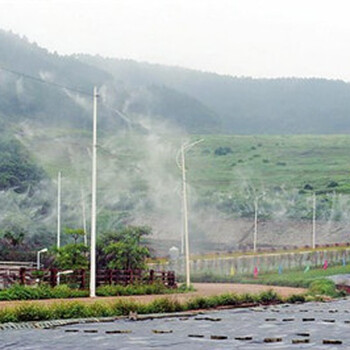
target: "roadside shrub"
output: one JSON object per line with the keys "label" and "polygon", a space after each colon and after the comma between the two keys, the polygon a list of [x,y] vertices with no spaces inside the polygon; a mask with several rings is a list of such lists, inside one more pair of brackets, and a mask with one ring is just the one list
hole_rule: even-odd
{"label": "roadside shrub", "polygon": [[294,294],[290,296],[285,300],[288,303],[297,303],[301,302],[301,303],[306,301],[306,297],[304,295],[300,294],[301,295],[295,294]]}
{"label": "roadside shrub", "polygon": [[27,305],[23,305],[16,308],[16,314],[17,322],[35,321],[44,320],[48,320],[52,318],[51,312],[47,309],[42,307],[41,305],[36,305],[31,304]]}
{"label": "roadside shrub", "polygon": [[280,297],[272,291],[268,291],[256,296],[248,294],[242,295],[230,294],[206,297],[197,297],[182,303],[178,301],[167,298],[161,298],[153,301],[147,304],[143,304],[128,300],[118,300],[113,303],[104,303],[98,302],[91,304],[86,304],[78,302],[61,303],[45,306],[42,305],[28,304],[15,308],[9,308],[0,310],[0,323],[9,322],[34,321],[57,319],[70,319],[79,318],[120,316],[127,315],[131,312],[136,312],[140,314],[176,312],[188,310],[194,310],[211,308],[220,306],[235,305],[241,305],[250,302],[259,302],[264,303],[281,301]]}
{"label": "roadside shrub", "polygon": [[84,304],[76,302],[71,302],[67,303],[64,303],[54,304],[52,308],[52,318],[55,319],[62,319],[79,318],[90,317],[92,316],[91,309],[91,305]]}
{"label": "roadside shrub", "polygon": [[139,295],[163,294],[178,292],[183,292],[187,290],[174,289],[170,289],[160,283],[153,283],[155,284],[143,285],[131,285],[127,286],[117,285],[110,285],[102,286],[97,288],[96,293],[99,296],[116,296]]}
{"label": "roadside shrub", "polygon": [[12,309],[4,309],[0,310],[0,323],[14,322],[18,322],[18,320],[15,311]]}
{"label": "roadside shrub", "polygon": [[[89,293],[88,290],[83,290],[71,288],[66,285],[60,285],[53,288],[47,285],[42,285],[33,287],[16,284],[5,290],[0,290],[0,301],[23,300],[55,299],[89,297]],[[134,285],[124,286],[120,285],[102,286],[97,288],[96,293],[99,296],[117,296],[140,295],[161,294],[182,293],[194,290],[192,289],[187,289],[186,287],[170,289],[165,286],[161,283],[155,283],[148,285]]]}
{"label": "roadside shrub", "polygon": [[173,312],[184,311],[185,307],[177,301],[175,300],[171,300],[167,298],[163,298],[155,300],[148,305],[147,309],[147,313],[160,313]]}
{"label": "roadside shrub", "polygon": [[327,295],[333,297],[337,296],[339,294],[333,281],[326,279],[319,279],[314,281],[310,283],[309,290],[310,294],[315,295]]}
{"label": "roadside shrub", "polygon": [[235,294],[222,294],[224,295],[217,296],[217,302],[218,306],[238,305],[239,304],[243,302],[244,304],[244,297],[242,300],[241,297]]}
{"label": "roadside shrub", "polygon": [[272,290],[268,290],[268,291],[260,293],[257,298],[257,301],[262,303],[279,302],[281,301],[281,299],[277,294],[277,293]]}
{"label": "roadside shrub", "polygon": [[257,297],[254,295],[248,293],[244,293],[239,296],[239,300],[240,299],[242,303],[253,303],[257,301]]}
{"label": "roadside shrub", "polygon": [[192,310],[203,309],[212,307],[212,304],[214,303],[210,303],[209,298],[201,297],[197,297],[192,299],[187,302],[187,308],[188,310]]}

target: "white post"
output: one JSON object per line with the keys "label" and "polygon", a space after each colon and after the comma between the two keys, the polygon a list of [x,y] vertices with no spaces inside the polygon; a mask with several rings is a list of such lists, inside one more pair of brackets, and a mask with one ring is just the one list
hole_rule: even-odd
{"label": "white post", "polygon": [[316,195],[314,191],[313,196],[313,221],[312,226],[313,224],[312,235],[312,249],[315,249],[316,245]]}
{"label": "white post", "polygon": [[58,180],[57,199],[57,248],[60,248],[60,243],[61,225],[61,172],[58,172]]}
{"label": "white post", "polygon": [[96,295],[95,288],[96,290],[96,204],[97,166],[97,158],[96,160],[97,152],[97,100],[98,96],[96,87],[94,87],[93,94],[93,131],[92,154],[92,192],[91,215],[91,221],[90,254],[90,297],[95,297]]}
{"label": "white post", "polygon": [[183,193],[183,205],[184,227],[184,233],[185,247],[186,279],[186,285],[189,289],[190,285],[190,266],[189,247],[188,226],[188,219],[187,200],[187,196],[186,175],[185,162],[184,145],[182,145],[181,148],[181,161],[182,171]]}
{"label": "white post", "polygon": [[86,214],[85,201],[83,189],[81,187],[81,194],[82,212],[83,227],[84,235],[84,245],[87,246],[87,231],[86,218]]}
{"label": "white post", "polygon": [[257,234],[258,216],[258,198],[255,198],[254,203],[255,212],[254,225],[254,234],[253,245],[253,249],[254,253],[256,253],[257,247]]}
{"label": "white post", "polygon": [[40,254],[43,253],[47,252],[48,250],[49,249],[45,248],[37,252],[37,270],[40,270],[40,264],[41,266],[40,261]]}
{"label": "white post", "polygon": [[38,251],[37,254],[37,270],[40,270],[40,251]]}
{"label": "white post", "polygon": [[183,206],[181,209],[181,253],[182,257],[184,254],[185,248],[184,229],[184,221]]}

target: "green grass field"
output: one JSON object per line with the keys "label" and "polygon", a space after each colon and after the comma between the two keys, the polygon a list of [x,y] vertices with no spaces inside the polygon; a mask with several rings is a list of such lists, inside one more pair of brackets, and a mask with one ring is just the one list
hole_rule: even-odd
{"label": "green grass field", "polygon": [[[188,152],[189,179],[192,185],[202,191],[231,191],[236,189],[246,182],[258,188],[264,186],[270,188],[283,185],[286,189],[303,189],[306,184],[310,184],[317,192],[330,192],[335,190],[339,193],[350,193],[349,167],[350,163],[350,135],[309,135],[269,136],[201,135],[197,138],[204,138],[204,141]],[[232,152],[225,155],[215,155],[215,151],[220,147],[228,147]],[[337,187],[332,187],[331,181],[338,183]]]}

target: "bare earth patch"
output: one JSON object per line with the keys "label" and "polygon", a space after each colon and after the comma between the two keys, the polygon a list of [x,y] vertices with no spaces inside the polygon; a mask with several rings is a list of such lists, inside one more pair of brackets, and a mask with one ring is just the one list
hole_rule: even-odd
{"label": "bare earth patch", "polygon": [[257,294],[264,291],[272,290],[274,291],[283,297],[287,297],[294,294],[301,294],[306,292],[306,289],[301,288],[283,287],[260,285],[239,284],[221,283],[195,283],[194,286],[196,290],[195,292],[180,294],[158,295],[125,296],[119,297],[106,297],[86,298],[64,299],[51,299],[37,300],[15,301],[0,301],[0,309],[28,304],[46,305],[58,303],[62,303],[76,301],[86,303],[92,303],[98,301],[98,302],[109,303],[119,300],[130,300],[142,303],[148,303],[156,299],[163,298],[167,298],[172,300],[185,301],[194,297],[219,295],[227,293],[234,293],[241,294],[246,293]]}

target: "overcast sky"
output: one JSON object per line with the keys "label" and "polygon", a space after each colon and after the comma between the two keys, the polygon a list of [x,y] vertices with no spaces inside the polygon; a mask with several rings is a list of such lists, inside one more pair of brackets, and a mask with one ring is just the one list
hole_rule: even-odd
{"label": "overcast sky", "polygon": [[350,0],[95,0],[0,0],[0,28],[12,31],[22,35],[44,47],[62,54],[85,53],[174,65],[238,76],[269,77],[295,76],[300,77],[323,77],[350,80]]}

